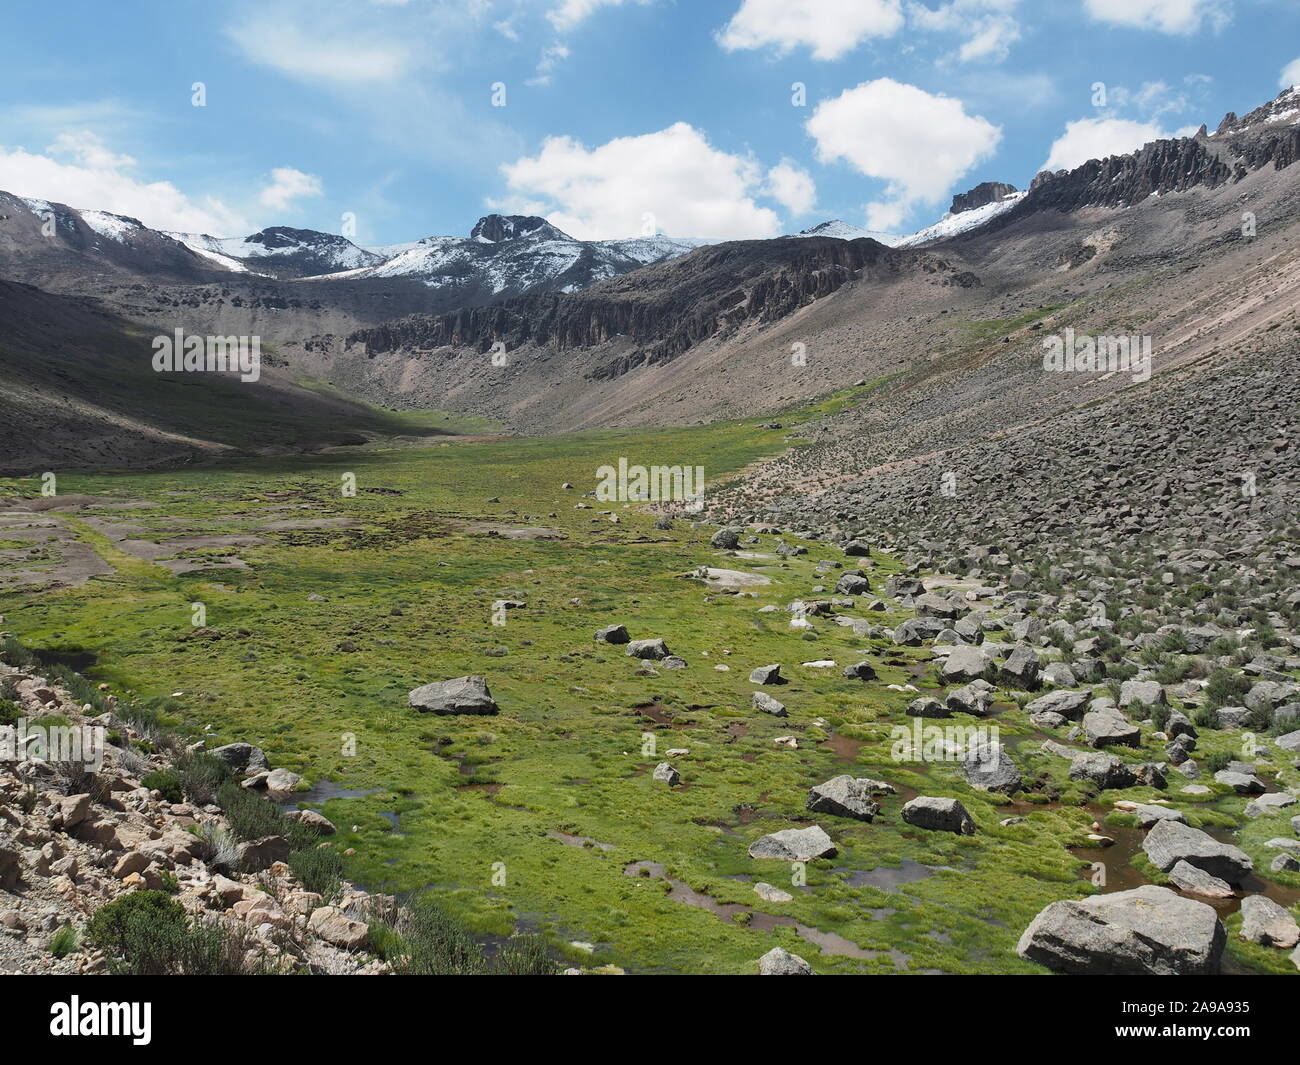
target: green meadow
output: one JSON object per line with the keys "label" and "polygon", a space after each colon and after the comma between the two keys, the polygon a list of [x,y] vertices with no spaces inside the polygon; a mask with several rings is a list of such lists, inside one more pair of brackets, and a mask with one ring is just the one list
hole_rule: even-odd
{"label": "green meadow", "polygon": [[[858,565],[828,545],[803,540],[808,554],[785,559],[774,552],[781,538],[764,533],[733,557],[709,547],[711,531],[681,515],[664,531],[648,506],[591,499],[601,465],[703,465],[709,484],[799,441],[797,423],[866,396],[864,389],[784,419],[780,430],[749,420],[696,428],[601,432],[546,439],[474,438],[154,472],[59,474],[59,495],[96,498],[59,519],[114,569],[77,587],[0,595],[6,626],[30,646],[83,664],[84,672],[213,744],[242,739],[264,746],[272,763],[304,774],[338,833],[349,877],[373,891],[434,893],[486,938],[536,930],[571,964],[646,972],[746,973],[777,944],[804,956],[821,972],[1043,972],[1014,954],[1020,932],[1047,902],[1090,893],[1081,846],[1100,800],[1067,779],[1063,761],[1024,751],[1016,757],[1043,789],[1016,804],[971,790],[954,763],[896,764],[890,735],[916,692],[933,689],[924,649],[903,649],[819,617],[808,634],[790,628],[790,600],[831,595],[838,571],[816,573],[819,560]],[[875,824],[818,816],[840,853],[800,870],[746,856],[755,837],[802,823],[808,787],[845,771],[895,784]],[[431,717],[407,707],[410,688],[467,674],[485,675],[501,713],[483,717]],[[901,823],[900,805],[915,793],[959,795],[980,827],[974,838],[919,831]],[[636,638],[663,637],[686,670],[650,669],[592,634],[619,622]],[[789,683],[768,690],[790,709],[785,720],[751,710],[751,669],[779,661]],[[747,571],[771,582],[730,595],[691,576],[702,565]],[[1218,793],[1186,808],[1193,823],[1233,822],[1241,803]],[[1013,749],[1037,736],[1020,707],[1006,703],[997,723]],[[867,571],[876,592],[899,563],[874,553]],[[844,679],[841,667],[866,658],[879,673],[873,682]],[[762,902],[752,889],[761,880],[791,892],[791,903]],[[666,759],[681,771],[682,787],[655,782],[650,770]],[[37,497],[37,480],[0,481],[4,495]],[[905,614],[852,612],[892,628]],[[494,625],[494,601],[523,601]],[[178,574],[162,564],[172,555],[197,565]]]}

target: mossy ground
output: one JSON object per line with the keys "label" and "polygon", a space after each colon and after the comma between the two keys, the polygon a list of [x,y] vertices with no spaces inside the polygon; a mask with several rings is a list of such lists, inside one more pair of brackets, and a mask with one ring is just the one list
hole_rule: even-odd
{"label": "mossy ground", "polygon": [[[750,420],[700,428],[473,441],[153,473],[60,475],[60,490],[131,505],[88,509],[68,523],[117,569],[78,588],[0,597],[8,625],[31,647],[97,656],[91,674],[221,742],[239,738],[262,744],[274,763],[361,794],[324,801],[352,878],[377,891],[432,891],[485,935],[533,928],[582,965],[610,963],[638,971],[745,973],[775,944],[797,951],[823,972],[1042,972],[1014,954],[1020,932],[1046,903],[1091,892],[1076,853],[1094,816],[1060,760],[1027,757],[1028,768],[1056,780],[1063,801],[998,804],[965,785],[955,763],[897,765],[890,738],[913,694],[887,687],[922,680],[921,655],[820,619],[811,638],[790,629],[785,603],[814,595],[816,561],[844,556],[810,541],[808,555],[782,561],[772,535],[741,547],[765,557],[727,557],[686,520],[661,532],[644,506],[586,499],[602,464],[704,465],[709,481],[782,449],[798,416],[776,431]],[[799,823],[809,786],[844,771],[893,782],[876,824],[819,816],[841,853],[808,867],[806,890],[792,885],[789,866],[746,857],[754,837]],[[193,534],[255,533],[262,545],[190,550],[190,557],[240,557],[249,567],[175,575],[131,555],[86,523],[87,516],[143,527],[134,539]],[[405,694],[416,685],[471,673],[485,674],[502,712],[494,717],[432,717],[408,709]],[[974,838],[916,830],[901,823],[899,808],[915,792],[959,795],[980,827]],[[661,636],[690,667],[646,677],[620,647],[593,643],[594,629],[623,622],[635,638]],[[702,564],[752,571],[772,580],[755,595],[721,595],[686,575]],[[750,669],[778,661],[791,682],[771,690],[791,711],[781,720],[751,710]],[[642,859],[720,904],[746,904],[755,911],[719,914],[672,899],[667,881],[623,872]],[[915,861],[936,871],[891,890],[850,884],[850,876]],[[771,924],[768,913],[848,939],[869,956],[822,954],[793,927]],[[801,662],[833,658],[841,667],[866,657],[880,676],[867,684]],[[1035,735],[1022,709],[1009,707],[997,721],[1012,745]],[[649,774],[672,747],[685,786],[669,790]],[[792,891],[793,903],[763,903],[751,889],[761,879]],[[488,528],[546,527],[564,539],[511,539]],[[898,564],[877,554],[868,573],[877,589]],[[494,626],[492,604],[500,598],[527,602]],[[270,529],[266,524],[342,518],[353,524]],[[0,489],[35,496],[35,482],[8,481]],[[345,473],[356,475],[356,496],[340,493]],[[997,822],[1015,812],[1027,821],[1004,829]],[[192,623],[195,602],[207,611],[203,628]],[[797,751],[773,743],[783,735],[798,737]]]}

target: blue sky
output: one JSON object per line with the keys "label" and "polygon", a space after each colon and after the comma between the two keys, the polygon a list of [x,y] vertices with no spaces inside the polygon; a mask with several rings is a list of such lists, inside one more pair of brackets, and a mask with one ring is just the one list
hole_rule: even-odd
{"label": "blue sky", "polygon": [[[939,218],[953,194],[988,179],[1025,185],[1044,164],[1070,165],[1249,110],[1300,78],[1300,5],[1293,0],[310,0],[85,2],[15,5],[4,15],[9,46],[0,81],[0,190],[134,215],[160,228],[240,235],[274,223],[345,233],[352,218],[358,243],[374,246],[468,231],[490,209],[541,213],[582,239],[628,236],[648,230],[712,238],[769,236],[835,217],[873,228],[908,233]],[[192,106],[195,82],[203,82],[206,106]]]}

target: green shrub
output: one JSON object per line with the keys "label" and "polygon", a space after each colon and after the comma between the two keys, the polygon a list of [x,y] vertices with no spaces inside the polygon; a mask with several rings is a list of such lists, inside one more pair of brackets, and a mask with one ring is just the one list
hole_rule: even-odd
{"label": "green shrub", "polygon": [[103,693],[99,691],[95,683],[64,665],[55,665],[44,670],[48,679],[66,689],[76,702],[90,705],[97,715],[110,711],[111,707]]}
{"label": "green shrub", "polygon": [[2,637],[0,641],[0,657],[8,664],[19,669],[28,669],[39,666],[39,657],[26,648],[16,639],[12,637]]}
{"label": "green shrub", "polygon": [[295,876],[307,890],[321,895],[328,903],[341,892],[343,881],[343,863],[340,853],[333,847],[308,847],[290,853],[287,862]]}
{"label": "green shrub", "polygon": [[10,700],[4,699],[0,699],[0,725],[6,725],[11,726],[15,725],[23,714],[22,710],[17,704]]}
{"label": "green shrub", "polygon": [[1226,752],[1214,752],[1205,756],[1203,760],[1203,765],[1206,771],[1213,774],[1226,769],[1228,765],[1233,759],[1231,754]]}
{"label": "green shrub", "polygon": [[186,756],[179,767],[181,787],[185,797],[194,803],[201,806],[210,804],[215,800],[218,790],[233,775],[230,766],[221,758],[202,752]]}
{"label": "green shrub", "polygon": [[1206,691],[1206,706],[1213,708],[1239,704],[1240,698],[1251,688],[1251,682],[1246,677],[1226,669],[1217,669],[1210,675]]}
{"label": "green shrub", "polygon": [[184,795],[182,790],[180,774],[175,769],[168,768],[154,771],[144,776],[141,780],[141,784],[146,788],[159,791],[164,799],[171,803],[179,803],[183,801]]}
{"label": "green shrub", "polygon": [[385,919],[373,920],[370,925],[371,944],[389,962],[397,973],[411,975],[552,975],[557,971],[541,939],[533,936],[512,938],[490,958],[463,923],[446,912],[434,900],[424,897]]}
{"label": "green shrub", "polygon": [[225,975],[248,974],[250,970],[245,960],[249,943],[246,930],[216,922],[208,922],[189,918],[182,906],[162,891],[138,891],[120,897],[100,908],[85,927],[88,940],[108,955],[110,972],[120,975]]}
{"label": "green shrub", "polygon": [[235,779],[229,778],[217,790],[215,801],[221,808],[236,838],[247,841],[273,836],[285,836],[295,850],[313,845],[320,835],[314,830],[288,819],[280,807],[248,789],[243,788]]}
{"label": "green shrub", "polygon": [[242,786],[233,779],[228,779],[217,789],[216,802],[224,812],[234,834],[241,840],[256,840],[267,836],[284,834],[286,822],[282,812],[275,806]]}
{"label": "green shrub", "polygon": [[490,968],[491,975],[554,975],[556,968],[547,951],[543,940],[536,936],[521,936],[513,938],[503,945],[492,960]]}
{"label": "green shrub", "polygon": [[132,925],[163,927],[186,924],[186,913],[182,906],[162,891],[144,890],[123,895],[100,907],[86,924],[85,933],[88,941],[106,953],[122,956],[126,951]]}
{"label": "green shrub", "polygon": [[65,924],[56,931],[50,940],[48,948],[52,956],[60,960],[77,949],[79,938],[75,929],[71,924]]}

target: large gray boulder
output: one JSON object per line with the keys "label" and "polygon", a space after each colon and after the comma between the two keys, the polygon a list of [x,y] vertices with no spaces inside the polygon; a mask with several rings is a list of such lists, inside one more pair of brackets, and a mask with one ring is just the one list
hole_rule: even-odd
{"label": "large gray boulder", "polygon": [[758,963],[760,975],[815,975],[811,965],[804,959],[779,947],[775,947],[760,958]]}
{"label": "large gray boulder", "polygon": [[1055,713],[1068,720],[1078,720],[1082,717],[1084,708],[1091,697],[1089,691],[1062,691],[1051,692],[1037,698],[1026,704],[1025,709],[1030,716],[1047,712]]}
{"label": "large gray boulder", "polygon": [[1215,773],[1214,779],[1218,783],[1232,788],[1236,793],[1244,795],[1250,794],[1255,795],[1265,793],[1266,785],[1253,773],[1245,773],[1227,769]]}
{"label": "large gray boulder", "polygon": [[1241,905],[1241,925],[1239,936],[1245,941],[1283,949],[1294,948],[1300,941],[1300,929],[1294,916],[1277,903],[1263,895],[1255,895],[1244,898]]}
{"label": "large gray boulder", "polygon": [[754,668],[749,676],[750,683],[767,685],[781,683],[780,672],[781,668],[780,664],[771,664]]}
{"label": "large gray boulder", "polygon": [[1100,975],[1217,975],[1227,935],[1212,906],[1183,897],[1164,887],[1145,885],[1128,891],[1052,903],[1036,916],[1019,940],[1018,955],[1061,973]]}
{"label": "large gray boulder", "polygon": [[1020,771],[1004,747],[998,743],[973,744],[964,754],[962,764],[963,774],[970,785],[977,790],[999,792],[1010,795],[1022,788],[1023,782]]}
{"label": "large gray boulder", "polygon": [[1186,823],[1186,816],[1179,810],[1156,804],[1142,804],[1135,809],[1134,814],[1140,828],[1148,829],[1161,820],[1172,820]]}
{"label": "large gray boulder", "polygon": [[661,660],[666,658],[671,654],[663,638],[652,638],[630,641],[625,652],[626,655],[642,659],[650,659]]}
{"label": "large gray boulder", "polygon": [[1142,845],[1144,851],[1153,864],[1163,872],[1168,872],[1181,860],[1229,883],[1238,885],[1253,871],[1253,865],[1247,854],[1238,847],[1217,841],[1207,833],[1177,821],[1166,820],[1158,822],[1147,834]]}
{"label": "large gray boulder", "polygon": [[932,618],[914,617],[904,621],[897,626],[892,635],[893,642],[898,645],[909,646],[919,646],[927,639],[931,639],[938,635],[945,627],[942,621]]}
{"label": "large gray boulder", "polygon": [[966,645],[956,645],[938,669],[941,682],[966,682],[977,679],[985,679],[995,671],[995,661],[992,651],[982,646]]}
{"label": "large gray boulder", "polygon": [[836,592],[845,595],[860,595],[867,594],[870,590],[869,579],[860,572],[845,572],[838,580],[835,587]]}
{"label": "large gray boulder", "polygon": [[1244,811],[1246,816],[1253,819],[1262,816],[1268,816],[1295,804],[1297,800],[1293,795],[1285,792],[1275,792],[1261,795],[1247,803]]}
{"label": "large gray boulder", "polygon": [[625,626],[621,624],[615,624],[600,629],[595,632],[595,640],[617,645],[626,644],[630,641],[630,636]]}
{"label": "large gray boulder", "polygon": [[714,533],[710,540],[710,544],[713,548],[723,550],[734,550],[739,547],[740,535],[740,530],[732,528],[723,528]]}
{"label": "large gray boulder", "polygon": [[408,696],[409,705],[421,712],[442,715],[466,714],[473,715],[494,715],[499,709],[492,697],[484,677],[471,675],[440,682],[434,682],[412,690]]}
{"label": "large gray boulder", "polygon": [[949,711],[966,713],[980,717],[988,716],[992,710],[992,699],[995,688],[983,680],[974,680],[968,684],[945,693],[944,702]]}
{"label": "large gray boulder", "polygon": [[1036,652],[1027,647],[1017,645],[1002,664],[1001,669],[1002,678],[1008,686],[1025,690],[1033,690],[1040,687],[1040,674],[1041,660]]}
{"label": "large gray boulder", "polygon": [[962,804],[954,798],[917,796],[902,807],[902,819],[908,824],[927,830],[948,831],[963,835],[975,835],[976,825]]}
{"label": "large gray boulder", "polygon": [[877,782],[863,778],[855,778],[848,774],[842,774],[810,789],[806,804],[809,811],[870,822],[879,811],[879,804],[871,799]]}
{"label": "large gray boulder", "polygon": [[807,861],[822,857],[832,857],[838,852],[832,840],[820,826],[815,825],[800,829],[788,829],[760,837],[751,844],[748,851],[750,858],[769,858],[787,861]]}
{"label": "large gray boulder", "polygon": [[1087,742],[1091,747],[1098,748],[1109,746],[1125,746],[1138,747],[1140,743],[1140,729],[1110,707],[1086,713],[1083,718],[1083,726]]}
{"label": "large gray boulder", "polygon": [[786,707],[776,699],[761,691],[754,691],[751,700],[753,708],[777,717],[784,717],[789,716]]}
{"label": "large gray boulder", "polygon": [[1120,688],[1119,706],[1123,708],[1134,704],[1153,705],[1164,705],[1167,701],[1163,687],[1157,681],[1137,680],[1123,681]]}
{"label": "large gray boulder", "polygon": [[1214,899],[1227,899],[1235,896],[1235,890],[1226,882],[1180,859],[1167,874],[1171,883],[1186,893]]}
{"label": "large gray boulder", "polygon": [[215,748],[208,753],[221,759],[234,769],[254,772],[268,769],[269,765],[265,753],[261,748],[250,743],[239,741]]}
{"label": "large gray boulder", "polygon": [[1070,780],[1091,780],[1104,790],[1129,788],[1135,785],[1137,778],[1133,768],[1116,757],[1102,752],[1080,754],[1073,757],[1069,771]]}

